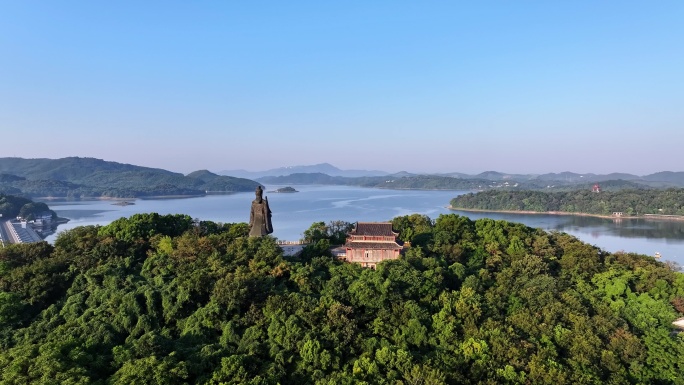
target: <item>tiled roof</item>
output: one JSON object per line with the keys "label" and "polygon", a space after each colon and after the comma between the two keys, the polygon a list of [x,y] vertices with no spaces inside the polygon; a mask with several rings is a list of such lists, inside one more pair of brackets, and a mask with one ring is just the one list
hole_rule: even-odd
{"label": "tiled roof", "polygon": [[347,248],[364,249],[400,249],[403,247],[395,242],[349,242],[345,245]]}
{"label": "tiled roof", "polygon": [[395,236],[398,234],[392,231],[392,222],[357,222],[355,229],[351,233],[355,235],[380,236]]}

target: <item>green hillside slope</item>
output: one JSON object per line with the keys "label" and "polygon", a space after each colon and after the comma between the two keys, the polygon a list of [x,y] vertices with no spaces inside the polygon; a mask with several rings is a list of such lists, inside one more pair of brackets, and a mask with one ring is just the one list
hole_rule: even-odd
{"label": "green hillside slope", "polygon": [[194,173],[187,176],[165,170],[104,161],[99,159],[73,157],[60,159],[38,159],[0,158],[0,172],[3,176],[0,180],[0,192],[20,194],[36,197],[68,197],[72,198],[93,197],[135,197],[177,195],[204,195],[207,191],[218,192],[253,191],[259,183],[246,179],[221,176],[204,171],[199,179]]}
{"label": "green hillside slope", "polygon": [[546,232],[507,222],[445,215],[434,221],[422,216],[395,217],[394,228],[413,245],[400,260],[382,262],[375,271],[332,259],[325,238],[306,248],[300,259],[286,260],[272,237],[249,238],[247,224],[194,223],[188,215],[139,214],[102,227],[81,227],[61,233],[53,246],[46,243],[11,246],[0,250],[0,384],[8,384],[444,384],[684,384],[684,338],[672,333],[671,323],[684,313],[684,276],[652,258],[624,253],[609,254],[566,234]]}

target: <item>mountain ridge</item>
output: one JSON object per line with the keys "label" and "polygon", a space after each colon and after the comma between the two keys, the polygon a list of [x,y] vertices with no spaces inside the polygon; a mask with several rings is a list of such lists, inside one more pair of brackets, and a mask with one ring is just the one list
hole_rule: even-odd
{"label": "mountain ridge", "polygon": [[542,181],[571,183],[621,180],[639,182],[654,187],[684,187],[684,172],[663,171],[644,175],[638,175],[629,173],[615,172],[606,174],[586,173],[579,173],[568,171],[538,174],[505,173],[493,170],[486,171],[476,174],[470,174],[459,172],[436,173],[430,172],[412,172],[402,171],[394,173],[377,170],[343,170],[329,163],[320,163],[318,164],[281,167],[262,171],[232,170],[224,170],[217,172],[217,174],[252,178],[257,179],[271,177],[282,177],[297,174],[324,174],[330,177],[377,177],[386,176],[399,177],[432,176],[449,177],[463,179],[473,179],[499,182],[514,181],[518,182],[529,181],[542,182]]}
{"label": "mountain ridge", "polygon": [[260,183],[281,185],[292,184],[303,185],[310,184],[333,185],[345,185],[365,187],[373,187],[393,189],[466,189],[484,190],[494,188],[511,188],[521,190],[551,190],[584,189],[591,190],[594,184],[599,183],[604,190],[668,188],[684,187],[684,177],[681,181],[671,177],[669,182],[659,182],[641,179],[603,179],[599,176],[584,178],[545,179],[529,178],[523,175],[512,175],[493,172],[487,172],[469,178],[448,176],[433,174],[413,174],[401,172],[393,175],[366,177],[354,177],[332,176],[322,173],[299,173],[283,176],[269,176],[257,178]]}
{"label": "mountain ridge", "polygon": [[253,191],[259,183],[252,180],[218,175],[205,170],[201,170],[185,175],[167,170],[108,161],[95,158],[68,157],[57,159],[46,159],[0,158],[0,192],[25,195],[35,197],[65,197],[69,198],[102,197],[130,198],[160,196],[193,196],[204,195],[208,192],[232,192]]}
{"label": "mountain ridge", "polygon": [[243,169],[235,170],[223,170],[216,173],[222,175],[240,177],[253,179],[270,176],[285,176],[293,174],[306,173],[319,173],[326,174],[330,176],[358,177],[375,176],[380,176],[389,175],[389,172],[377,170],[342,170],[328,163],[321,163],[310,165],[286,166],[262,171],[248,171]]}

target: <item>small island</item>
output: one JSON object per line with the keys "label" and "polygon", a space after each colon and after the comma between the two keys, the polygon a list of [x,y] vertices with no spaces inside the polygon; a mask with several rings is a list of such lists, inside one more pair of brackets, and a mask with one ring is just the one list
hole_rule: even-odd
{"label": "small island", "polygon": [[276,193],[293,193],[300,192],[289,186],[288,186],[286,187],[279,188],[273,191],[271,191],[269,192]]}
{"label": "small island", "polygon": [[119,202],[112,203],[112,205],[123,206],[125,206],[134,205],[135,203],[128,201],[117,201]]}

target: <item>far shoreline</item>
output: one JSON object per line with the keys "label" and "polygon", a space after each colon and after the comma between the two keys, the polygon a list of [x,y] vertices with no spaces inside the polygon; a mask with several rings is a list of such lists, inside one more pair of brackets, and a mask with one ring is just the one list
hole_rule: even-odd
{"label": "far shoreline", "polygon": [[76,198],[63,196],[63,197],[50,196],[48,197],[35,197],[30,199],[38,201],[123,201],[146,200],[180,199],[181,198],[192,198],[203,197],[215,194],[188,194],[186,195],[181,194],[177,195],[169,195],[147,196],[125,197],[88,196]]}
{"label": "far shoreline", "polygon": [[592,217],[608,219],[643,219],[661,221],[684,221],[684,216],[651,214],[646,214],[639,216],[621,216],[607,215],[573,212],[551,211],[543,212],[519,210],[492,210],[476,209],[458,208],[450,205],[445,208],[454,211],[476,212],[489,213],[520,214],[546,215],[569,216],[577,216]]}

